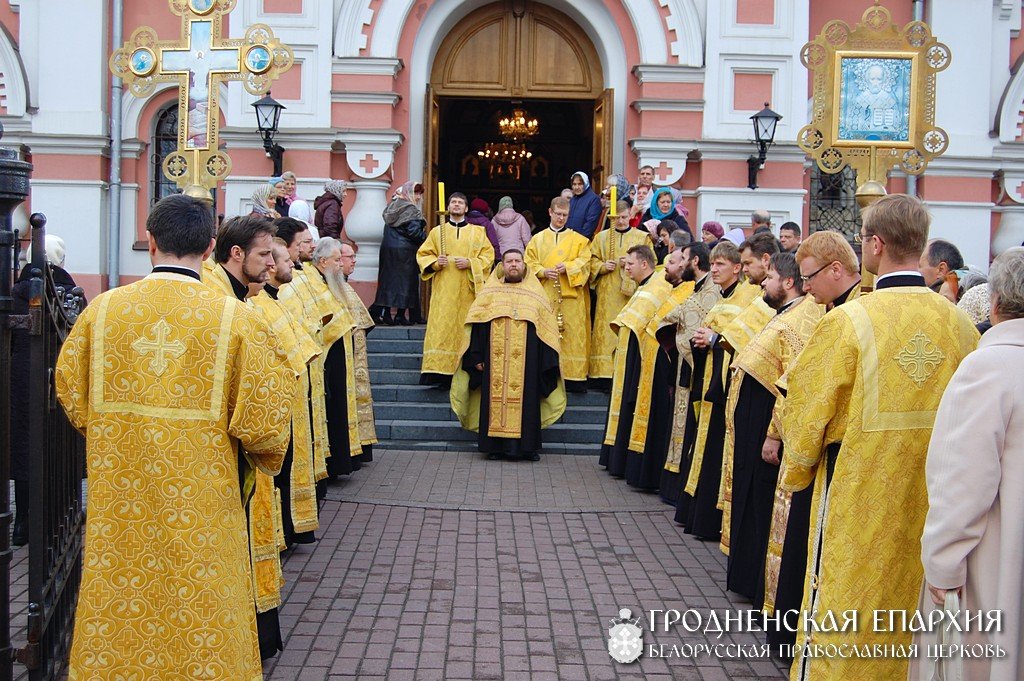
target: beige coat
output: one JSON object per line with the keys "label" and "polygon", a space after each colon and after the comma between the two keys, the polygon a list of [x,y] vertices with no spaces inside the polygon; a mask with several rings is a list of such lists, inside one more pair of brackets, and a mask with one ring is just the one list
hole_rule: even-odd
{"label": "beige coat", "polygon": [[[925,466],[930,507],[922,536],[922,558],[927,582],[941,589],[964,586],[960,607],[970,611],[1002,610],[1002,632],[974,632],[964,634],[963,644],[994,644],[1002,647],[1007,656],[1001,659],[964,659],[964,680],[1017,681],[1024,678],[1024,606],[1024,390],[1024,318],[999,323],[982,337],[978,349],[964,360],[946,388],[936,419]],[[920,659],[910,677],[928,679],[931,663]],[[933,643],[935,635],[929,633],[918,639],[922,644]],[[931,608],[931,598],[922,593],[922,603]]]}

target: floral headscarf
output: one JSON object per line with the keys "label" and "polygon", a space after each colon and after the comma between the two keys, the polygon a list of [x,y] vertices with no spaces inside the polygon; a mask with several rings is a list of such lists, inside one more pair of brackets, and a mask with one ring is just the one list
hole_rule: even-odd
{"label": "floral headscarf", "polygon": [[324,190],[337,198],[339,202],[343,201],[344,195],[348,187],[348,182],[341,180],[330,180],[324,183]]}
{"label": "floral headscarf", "polygon": [[270,197],[275,188],[270,184],[259,185],[252,193],[253,211],[260,215],[270,216],[274,216],[274,211],[268,208],[267,204]]}
{"label": "floral headscarf", "polygon": [[424,220],[422,211],[415,198],[417,187],[422,194],[423,188],[419,182],[410,181],[401,185],[396,191],[391,201],[381,214],[386,225],[397,227],[408,223],[414,220]]}

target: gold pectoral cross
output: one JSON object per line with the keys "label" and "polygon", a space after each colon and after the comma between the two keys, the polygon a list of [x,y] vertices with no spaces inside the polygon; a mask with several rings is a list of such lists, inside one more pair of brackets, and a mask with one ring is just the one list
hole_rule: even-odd
{"label": "gold pectoral cross", "polygon": [[132,348],[141,355],[153,353],[153,357],[150,361],[150,368],[155,376],[160,376],[167,370],[169,363],[168,357],[176,359],[186,352],[186,345],[179,340],[167,341],[171,331],[170,325],[162,318],[153,327],[155,341],[144,337],[137,338],[132,344]]}

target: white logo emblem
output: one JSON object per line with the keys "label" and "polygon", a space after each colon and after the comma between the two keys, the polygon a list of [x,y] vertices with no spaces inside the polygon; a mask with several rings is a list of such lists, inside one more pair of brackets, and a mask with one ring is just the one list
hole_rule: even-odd
{"label": "white logo emblem", "polygon": [[628,608],[619,610],[619,618],[612,618],[609,633],[608,652],[615,661],[622,663],[632,663],[640,657],[643,649],[643,631],[639,625],[641,617],[630,619],[632,614]]}

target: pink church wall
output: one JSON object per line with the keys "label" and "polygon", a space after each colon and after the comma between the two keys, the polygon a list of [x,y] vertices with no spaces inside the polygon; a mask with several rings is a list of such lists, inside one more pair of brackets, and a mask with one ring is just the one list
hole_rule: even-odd
{"label": "pink church wall", "polygon": [[20,23],[18,15],[12,9],[9,2],[0,2],[0,22],[13,39],[15,44],[18,45],[20,38]]}

